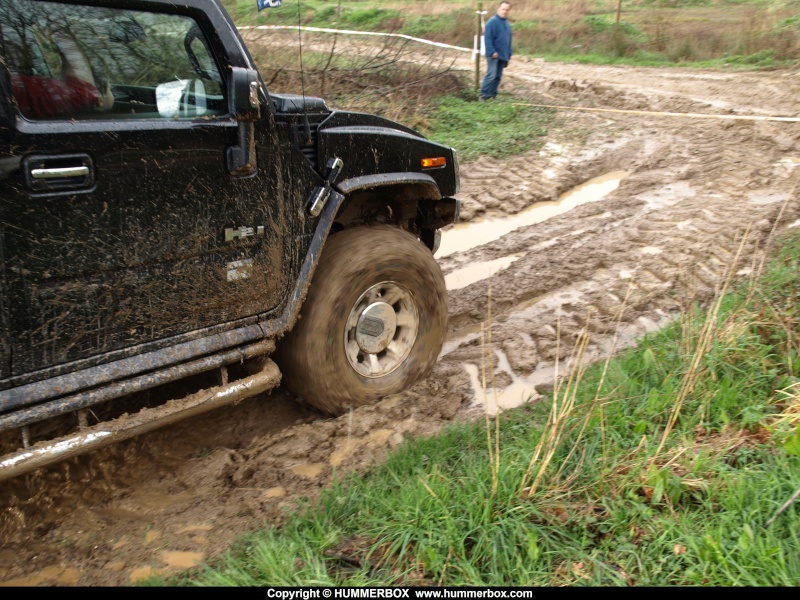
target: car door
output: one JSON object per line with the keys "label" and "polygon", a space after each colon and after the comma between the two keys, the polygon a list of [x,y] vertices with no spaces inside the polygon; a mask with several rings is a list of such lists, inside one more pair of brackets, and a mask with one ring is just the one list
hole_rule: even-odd
{"label": "car door", "polygon": [[[228,153],[239,144],[239,125],[230,113],[227,82],[229,68],[203,12],[175,14],[129,9],[131,2],[85,6],[35,0],[8,0],[0,10],[3,46],[16,115],[2,144],[0,160],[13,165],[0,175],[0,216],[6,324],[4,338],[6,371],[12,376],[78,360],[125,355],[241,325],[281,304],[286,294],[292,212],[283,209],[279,160],[262,160],[254,172],[232,168]],[[270,144],[270,132],[260,129],[258,145]]]}

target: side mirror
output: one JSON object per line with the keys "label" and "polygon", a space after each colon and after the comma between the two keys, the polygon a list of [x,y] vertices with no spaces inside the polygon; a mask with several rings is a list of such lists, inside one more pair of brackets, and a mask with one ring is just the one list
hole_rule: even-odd
{"label": "side mirror", "polygon": [[187,82],[186,80],[175,80],[164,83],[158,85],[155,89],[157,110],[162,117],[174,117],[178,115],[181,103],[181,98]]}
{"label": "side mirror", "polygon": [[177,80],[159,84],[156,88],[156,101],[159,114],[163,117],[185,117],[200,116],[206,113],[206,100],[205,87],[201,79],[192,80]]}
{"label": "side mirror", "polygon": [[243,177],[249,176],[256,172],[255,129],[254,122],[260,117],[259,80],[257,72],[252,69],[237,67],[232,67],[229,83],[229,101],[234,117],[238,122],[238,144],[227,147],[227,163],[229,172],[234,176]]}
{"label": "side mirror", "polygon": [[238,121],[256,121],[260,116],[259,81],[257,71],[250,69],[239,67],[231,67],[231,75],[229,83],[229,92],[231,108],[235,117]]}

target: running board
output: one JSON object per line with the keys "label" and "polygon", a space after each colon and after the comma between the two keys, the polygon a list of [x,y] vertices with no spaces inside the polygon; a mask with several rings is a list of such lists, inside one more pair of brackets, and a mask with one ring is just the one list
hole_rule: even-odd
{"label": "running board", "polygon": [[185,398],[172,400],[157,408],[146,408],[132,415],[124,415],[116,419],[85,428],[78,433],[37,444],[29,448],[0,457],[0,482],[55,463],[119,442],[164,426],[271,390],[281,382],[281,374],[273,360],[265,359],[263,370],[246,378],[221,386],[199,391]]}

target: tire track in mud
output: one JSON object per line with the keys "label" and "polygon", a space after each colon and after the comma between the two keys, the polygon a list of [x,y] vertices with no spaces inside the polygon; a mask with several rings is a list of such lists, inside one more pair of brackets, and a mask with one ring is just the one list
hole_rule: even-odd
{"label": "tire track in mud", "polygon": [[[499,240],[480,252],[490,256],[502,253],[528,253],[508,267],[503,280],[518,283],[509,290],[494,285],[490,293],[485,282],[453,295],[450,320],[455,328],[479,318],[488,314],[488,302],[492,304],[492,335],[517,373],[508,373],[512,378],[529,376],[532,372],[569,356],[581,330],[586,328],[594,339],[587,356],[591,360],[604,356],[613,347],[630,344],[643,334],[656,329],[692,301],[707,303],[732,265],[742,242],[742,254],[734,268],[741,274],[750,273],[784,203],[789,202],[782,221],[787,224],[797,213],[795,189],[800,179],[791,164],[780,158],[785,151],[796,151],[797,127],[789,124],[792,133],[774,124],[727,122],[685,128],[680,135],[671,136],[668,149],[648,142],[646,131],[663,132],[664,125],[646,117],[638,122],[640,143],[632,136],[626,145],[637,148],[637,153],[619,151],[615,160],[605,159],[605,169],[623,169],[632,173],[600,207],[575,209],[571,214],[510,235],[518,241]],[[485,348],[476,348],[474,332],[452,352],[453,359],[475,363],[485,360]],[[548,259],[561,266],[557,273],[550,267],[550,279],[527,277],[531,273],[548,273]],[[536,255],[536,240],[548,239],[546,258]],[[542,310],[531,311],[531,298],[542,298]],[[607,89],[590,83],[579,86],[584,90]],[[522,167],[517,161],[504,167],[512,171]],[[581,162],[569,161],[574,171],[581,170]],[[516,206],[514,199],[501,197],[495,199]],[[497,370],[500,357],[492,357],[490,364]],[[466,256],[458,256],[459,265],[469,261]],[[587,228],[585,216],[597,222]],[[559,221],[569,222],[567,232]],[[530,203],[540,199],[530,194]],[[749,229],[743,244],[741,236]],[[623,340],[615,345],[616,335]]]}
{"label": "tire track in mud", "polygon": [[521,211],[534,202],[557,199],[560,192],[558,175],[563,175],[563,166],[553,162],[549,167],[550,177],[541,177],[540,155],[547,150],[526,153],[521,160],[514,160],[510,166],[506,160],[484,157],[462,170],[462,192],[458,195],[462,202],[461,221],[469,221],[489,213],[515,213]]}

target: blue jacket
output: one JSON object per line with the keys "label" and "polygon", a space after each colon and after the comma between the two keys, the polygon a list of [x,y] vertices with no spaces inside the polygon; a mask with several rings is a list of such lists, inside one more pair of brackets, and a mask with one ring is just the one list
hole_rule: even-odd
{"label": "blue jacket", "polygon": [[487,58],[491,58],[495,51],[498,53],[498,59],[508,62],[512,55],[512,33],[511,26],[507,19],[503,19],[496,14],[487,21],[484,32],[485,44],[485,53]]}

